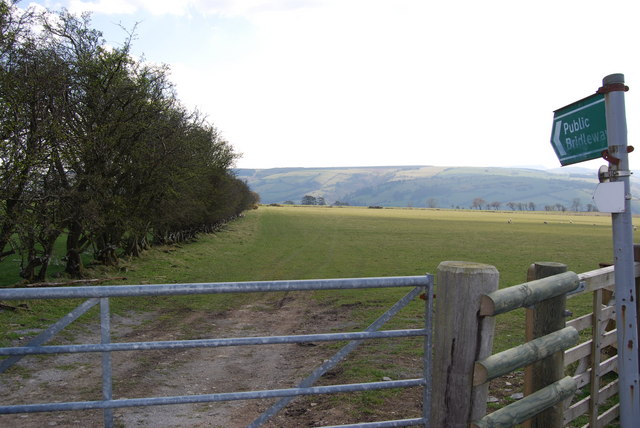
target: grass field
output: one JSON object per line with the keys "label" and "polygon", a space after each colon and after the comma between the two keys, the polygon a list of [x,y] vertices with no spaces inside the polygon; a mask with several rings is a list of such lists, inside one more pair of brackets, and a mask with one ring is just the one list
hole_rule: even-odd
{"label": "grass field", "polygon": [[[96,269],[91,272],[95,277],[126,276],[128,280],[113,282],[119,284],[173,283],[418,275],[435,272],[440,262],[449,260],[470,261],[494,265],[500,273],[500,287],[524,283],[528,266],[535,261],[561,262],[577,273],[597,269],[600,262],[610,262],[612,258],[611,224],[609,215],[588,215],[572,213],[522,212],[407,209],[373,209],[350,207],[281,207],[263,206],[229,225],[225,231],[200,238],[197,242],[178,247],[153,248],[140,258],[122,262],[118,270]],[[359,290],[316,293],[314,298],[337,307],[354,307],[349,314],[357,324],[364,327],[395,302],[407,290]],[[344,381],[379,380],[380,374],[389,369],[388,355],[418,356],[421,347],[412,339],[392,349],[386,343],[365,345],[360,357],[353,360],[342,375]],[[170,306],[175,311],[182,307],[222,310],[243,304],[256,297],[245,295],[186,296],[178,298],[113,300],[112,307],[115,312],[153,309]],[[52,323],[78,302],[29,302],[30,310],[0,311],[0,344],[16,338],[13,329],[39,328]],[[522,343],[524,334],[524,311],[515,311],[498,318],[494,350],[499,351]],[[414,327],[421,322],[421,304],[415,301],[389,327]],[[570,310],[576,315],[590,312],[591,298],[569,299]],[[360,398],[363,408],[374,404],[382,395],[368,394]],[[377,367],[369,368],[375,351],[385,354]]]}
{"label": "grass field", "polygon": [[[372,209],[352,207],[273,207],[263,206],[230,225],[225,232],[201,237],[198,242],[179,247],[155,248],[141,258],[123,262],[118,271],[97,269],[92,272],[95,277],[125,275],[127,284],[264,280],[413,275],[435,273],[440,262],[448,260],[471,261],[494,265],[500,273],[500,287],[525,282],[528,265],[537,261],[553,261],[567,264],[569,269],[579,273],[597,268],[599,263],[612,260],[612,242],[609,216],[566,213],[403,209]],[[216,296],[209,298],[181,298],[188,304],[224,307],[240,303],[246,296]],[[590,303],[586,302],[583,309],[579,300],[571,301],[577,314],[589,310]],[[362,299],[362,292],[342,292],[344,299]],[[6,273],[0,280],[5,287],[16,279]],[[8,316],[15,320],[20,315],[0,312],[0,322]],[[42,311],[47,312],[57,304],[43,306]],[[510,345],[499,341],[497,347]],[[137,302],[122,305],[141,305]],[[146,299],[144,305],[154,301]]]}

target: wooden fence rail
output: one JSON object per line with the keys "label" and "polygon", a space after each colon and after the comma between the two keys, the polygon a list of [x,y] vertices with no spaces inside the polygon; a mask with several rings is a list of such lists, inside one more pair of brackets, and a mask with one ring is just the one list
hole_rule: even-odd
{"label": "wooden fence rail", "polygon": [[533,340],[526,343],[490,356],[481,361],[476,361],[474,369],[474,386],[477,386],[503,375],[507,374],[519,368],[532,364],[545,358],[559,351],[563,351],[578,342],[579,334],[575,328],[571,327],[567,327],[563,329]]}
{"label": "wooden fence rail", "polygon": [[[554,263],[540,264],[541,275],[526,283],[509,287],[481,297],[479,316],[493,316],[523,307],[539,305],[545,313],[550,313],[559,319],[559,323],[552,320],[549,325],[549,315],[534,327],[535,336],[524,344],[507,350],[476,362],[475,367],[478,371],[474,376],[478,383],[482,380],[486,381],[532,364],[542,364],[542,369],[536,379],[542,385],[524,399],[507,406],[474,422],[479,427],[510,427],[533,418],[534,426],[559,427],[562,421],[562,411],[557,405],[573,395],[578,386],[572,377],[562,378],[562,351],[576,344],[578,340],[578,331],[572,327],[564,328],[565,295],[579,287],[579,276],[572,272],[566,272],[566,266]],[[550,311],[543,306],[549,301],[554,309]],[[556,368],[558,362],[554,355],[559,355],[561,371]]]}
{"label": "wooden fence rail", "polygon": [[511,404],[490,414],[475,422],[471,423],[471,427],[486,428],[505,428],[512,427],[531,418],[562,401],[571,397],[576,392],[577,386],[574,380],[568,376],[546,387],[541,389],[517,402]]}
{"label": "wooden fence rail", "polygon": [[565,294],[578,288],[580,283],[578,275],[573,272],[566,272],[552,276],[536,280],[499,290],[487,295],[481,296],[480,311],[480,316],[493,316],[504,313],[523,307],[531,306],[546,300]]}
{"label": "wooden fence rail", "polygon": [[[603,385],[602,378],[617,369],[615,315],[612,298],[614,283],[614,267],[607,267],[580,274],[566,271],[566,266],[556,263],[537,263],[530,268],[527,283],[497,290],[497,273],[493,266],[462,262],[442,262],[438,268],[438,309],[435,314],[433,398],[431,410],[433,427],[510,427],[524,422],[527,427],[559,427],[573,422],[582,415],[589,415],[589,427],[604,427],[618,416],[618,406],[614,405],[601,414],[598,407],[617,393],[617,379]],[[527,343],[491,356],[495,321],[494,316],[521,307],[527,307]],[[489,380],[526,366],[524,398],[487,415],[486,402]],[[593,313],[565,322],[567,293],[571,297],[593,293]],[[572,403],[575,392],[588,386],[589,394]],[[579,344],[580,331],[592,329],[591,338]],[[640,263],[636,263],[636,277],[640,277]]]}

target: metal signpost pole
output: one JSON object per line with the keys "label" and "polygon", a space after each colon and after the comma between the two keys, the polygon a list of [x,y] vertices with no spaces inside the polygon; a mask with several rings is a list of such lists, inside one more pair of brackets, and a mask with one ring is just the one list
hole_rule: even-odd
{"label": "metal signpost pole", "polygon": [[616,306],[619,379],[620,419],[622,428],[637,426],[640,419],[640,392],[637,320],[633,243],[632,218],[630,202],[631,198],[629,179],[630,172],[628,157],[626,117],[624,95],[626,89],[623,74],[613,74],[603,78],[603,86],[599,91],[605,93],[605,104],[607,131],[609,168],[611,181],[620,181],[624,183],[624,212],[612,213],[612,220],[615,274],[615,296]]}

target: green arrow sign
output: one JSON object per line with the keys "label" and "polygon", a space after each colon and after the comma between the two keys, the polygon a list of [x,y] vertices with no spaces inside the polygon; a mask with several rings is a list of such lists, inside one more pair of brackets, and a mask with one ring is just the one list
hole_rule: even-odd
{"label": "green arrow sign", "polygon": [[562,166],[598,158],[602,156],[602,151],[608,148],[607,137],[604,94],[595,94],[555,111],[551,139],[551,143]]}

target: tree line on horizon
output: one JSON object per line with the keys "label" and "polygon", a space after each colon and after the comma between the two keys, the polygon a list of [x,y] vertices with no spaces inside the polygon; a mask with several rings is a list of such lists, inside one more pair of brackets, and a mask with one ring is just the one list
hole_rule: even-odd
{"label": "tree line on horizon", "polygon": [[[581,211],[592,212],[598,211],[595,205],[591,203],[587,203],[583,208],[580,198],[574,198],[570,207],[569,208],[563,204],[559,203],[553,204],[544,204],[544,211],[560,211],[564,212],[568,210],[576,212]],[[503,203],[496,201],[490,202],[490,203],[481,198],[475,198],[472,203],[470,208],[474,209],[499,210]],[[511,211],[536,211],[536,204],[533,202],[509,202],[505,204]]]}
{"label": "tree line on horizon", "polygon": [[[469,207],[471,209],[484,210],[498,210],[504,205],[512,211],[536,211],[536,204],[533,202],[508,202],[504,204],[498,201],[487,202],[482,198],[478,197],[473,199]],[[591,212],[597,211],[596,205],[588,203],[583,207],[580,198],[573,198],[571,207],[567,208],[564,204],[557,203],[552,205],[547,204],[543,207],[545,211],[559,211],[564,212],[570,210],[576,212],[582,211]],[[322,206],[327,205],[324,197],[320,196],[315,196],[306,194],[302,198],[299,205],[318,205]],[[428,208],[438,208],[438,202],[436,198],[427,198],[425,205]],[[336,206],[349,206],[349,202],[336,201],[331,205]],[[295,204],[292,200],[288,200],[283,203],[289,205]],[[451,206],[452,209],[464,209],[464,207],[458,206]]]}
{"label": "tree line on horizon", "polygon": [[66,11],[38,13],[31,7],[21,11],[13,0],[0,0],[0,260],[17,253],[21,257],[20,275],[28,281],[44,280],[56,241],[65,237],[65,273],[77,277],[83,274],[82,253],[90,252],[98,263],[114,266],[122,256],[135,256],[153,244],[167,244],[192,239],[199,233],[210,232],[258,202],[260,198],[230,170],[239,155],[201,113],[187,110],[178,99],[167,66],[148,64],[131,56],[132,33],[117,47],[107,46],[100,32],[90,26],[90,15],[75,16]]}

